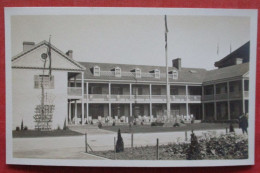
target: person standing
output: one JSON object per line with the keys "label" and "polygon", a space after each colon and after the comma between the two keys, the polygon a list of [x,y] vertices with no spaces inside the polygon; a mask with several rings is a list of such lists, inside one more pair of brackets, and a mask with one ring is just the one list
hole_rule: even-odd
{"label": "person standing", "polygon": [[248,119],[246,115],[244,114],[243,113],[239,120],[239,128],[241,128],[244,135],[245,131],[247,135],[248,134],[247,130],[248,126]]}

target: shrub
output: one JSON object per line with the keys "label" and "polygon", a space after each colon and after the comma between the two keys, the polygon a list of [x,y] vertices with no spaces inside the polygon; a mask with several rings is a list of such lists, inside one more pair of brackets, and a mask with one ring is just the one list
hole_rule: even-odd
{"label": "shrub", "polygon": [[66,119],[65,119],[64,123],[63,130],[67,130]]}
{"label": "shrub", "polygon": [[102,123],[100,121],[98,124],[99,129],[100,128],[102,128]]}
{"label": "shrub", "polygon": [[133,125],[137,125],[136,120],[135,122],[134,120]]}
{"label": "shrub", "polygon": [[93,121],[91,120],[90,124],[93,125]]}
{"label": "shrub", "polygon": [[234,134],[226,134],[228,135],[223,135],[219,137],[213,137],[207,140],[206,141],[206,152],[209,158],[210,157],[211,157],[219,159],[219,158],[224,159],[247,159],[248,157],[248,140],[240,136],[238,136]]}
{"label": "shrub", "polygon": [[141,123],[142,127],[144,124],[142,121]]}
{"label": "shrub", "polygon": [[182,118],[180,122],[180,123],[185,124],[184,120]]}
{"label": "shrub", "polygon": [[115,121],[113,121],[112,126],[115,126]]}
{"label": "shrub", "polygon": [[28,130],[28,127],[26,125],[23,130],[26,131]]}
{"label": "shrub", "polygon": [[23,119],[21,122],[21,130],[23,130],[24,129],[23,124]]}
{"label": "shrub", "polygon": [[118,135],[116,145],[116,152],[123,152],[124,150],[124,146],[123,137],[122,139],[120,128],[118,131]]}
{"label": "shrub", "polygon": [[186,158],[188,160],[200,160],[202,159],[201,154],[201,148],[198,142],[198,140],[196,136],[193,132],[192,130],[191,137],[191,142],[189,147],[187,151]]}
{"label": "shrub", "polygon": [[57,130],[61,130],[60,126],[58,124]]}
{"label": "shrub", "polygon": [[179,127],[181,125],[178,123],[174,123],[173,127]]}
{"label": "shrub", "polygon": [[153,122],[152,121],[151,126],[163,126],[165,124],[161,122]]}
{"label": "shrub", "polygon": [[20,129],[17,125],[16,130],[16,131],[20,131]]}

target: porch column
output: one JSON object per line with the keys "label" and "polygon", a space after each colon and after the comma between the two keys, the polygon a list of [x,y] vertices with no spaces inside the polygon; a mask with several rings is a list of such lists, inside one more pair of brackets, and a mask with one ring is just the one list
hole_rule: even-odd
{"label": "porch column", "polygon": [[216,98],[216,85],[215,84],[213,85],[214,91],[214,120],[217,120],[217,111]]}
{"label": "porch column", "polygon": [[75,112],[74,116],[75,124],[77,124],[77,100],[75,100]]}
{"label": "porch column", "polygon": [[152,118],[152,84],[149,84],[149,88],[150,98],[150,103],[149,107],[150,111],[149,109],[150,114],[150,118]]}
{"label": "porch column", "polygon": [[131,103],[132,99],[132,85],[130,82],[129,86],[129,90],[130,100],[130,117],[134,116],[133,115],[132,110],[132,101]]}
{"label": "porch column", "polygon": [[69,106],[68,118],[68,122],[66,123],[71,123],[71,101],[68,102]]}
{"label": "porch column", "polygon": [[205,120],[205,105],[206,104],[202,103],[202,120]]}
{"label": "porch column", "polygon": [[81,117],[81,124],[84,125],[84,111],[85,113],[84,108],[84,72],[82,72],[81,75],[81,84],[82,92],[81,107],[81,114],[82,112]]}
{"label": "porch column", "polygon": [[109,111],[109,117],[111,118],[112,117],[111,114],[111,104],[110,100],[111,96],[111,84],[109,81],[108,86],[108,90],[109,94],[108,92],[109,96],[109,109],[108,107]]}
{"label": "porch column", "polygon": [[111,109],[111,103],[109,101],[109,109],[108,107],[109,111],[109,116],[111,119],[112,115],[111,117],[111,111],[112,107]]}
{"label": "porch column", "polygon": [[245,112],[245,107],[244,94],[244,80],[242,77],[242,108],[244,114]]}
{"label": "porch column", "polygon": [[203,102],[204,100],[204,87],[202,84],[202,100],[201,98],[202,104],[202,120],[205,120],[205,110],[204,112],[205,106]]}
{"label": "porch column", "polygon": [[229,82],[227,82],[227,91],[228,99],[227,103],[228,111],[228,120],[231,120],[230,111],[230,93]]}
{"label": "porch column", "polygon": [[186,114],[188,117],[189,113],[188,100],[189,100],[188,97],[188,85],[186,85]]}
{"label": "porch column", "polygon": [[86,82],[86,113],[87,123],[89,119],[88,116],[89,118],[89,102],[88,97],[89,99],[88,94],[89,96],[88,91],[88,84],[90,83]]}
{"label": "porch column", "polygon": [[130,103],[130,117],[132,117],[132,103]]}

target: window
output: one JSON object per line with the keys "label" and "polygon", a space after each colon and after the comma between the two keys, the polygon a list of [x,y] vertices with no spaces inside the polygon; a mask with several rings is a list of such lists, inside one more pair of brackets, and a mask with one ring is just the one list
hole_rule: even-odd
{"label": "window", "polygon": [[136,67],[135,72],[136,78],[141,78],[141,69],[137,68]]}
{"label": "window", "polygon": [[100,76],[100,67],[96,66],[94,68],[94,73],[93,71],[94,76]]}
{"label": "window", "polygon": [[154,69],[155,78],[160,78],[160,72],[157,68],[155,71]]}
{"label": "window", "polygon": [[34,78],[34,87],[35,89],[39,89],[42,88],[42,84],[43,84],[43,88],[46,89],[54,89],[54,76],[44,75],[35,75]]}
{"label": "window", "polygon": [[177,80],[178,78],[178,71],[176,70],[174,70],[172,71],[173,79]]}
{"label": "window", "polygon": [[115,77],[121,77],[121,69],[118,67],[116,67],[115,70]]}

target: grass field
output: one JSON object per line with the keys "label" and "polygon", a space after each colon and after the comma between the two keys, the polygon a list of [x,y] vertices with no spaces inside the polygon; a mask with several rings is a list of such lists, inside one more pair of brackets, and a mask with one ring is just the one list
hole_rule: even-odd
{"label": "grass field", "polygon": [[24,138],[41,137],[50,137],[67,136],[78,136],[83,134],[73,131],[72,131],[68,129],[69,130],[60,130],[44,131],[30,130],[18,131],[14,131],[12,132],[13,138]]}
{"label": "grass field", "polygon": [[[130,127],[125,125],[107,126],[102,127],[102,129],[117,132],[119,128],[121,131],[121,133],[145,133],[164,132],[185,131],[185,130],[189,131],[194,130],[207,130],[224,129],[229,128],[229,124],[223,123],[198,123],[194,124],[188,124],[184,126],[176,127],[165,127],[159,126],[141,125],[137,125]],[[237,127],[238,127],[237,123],[232,125],[236,128]]]}

